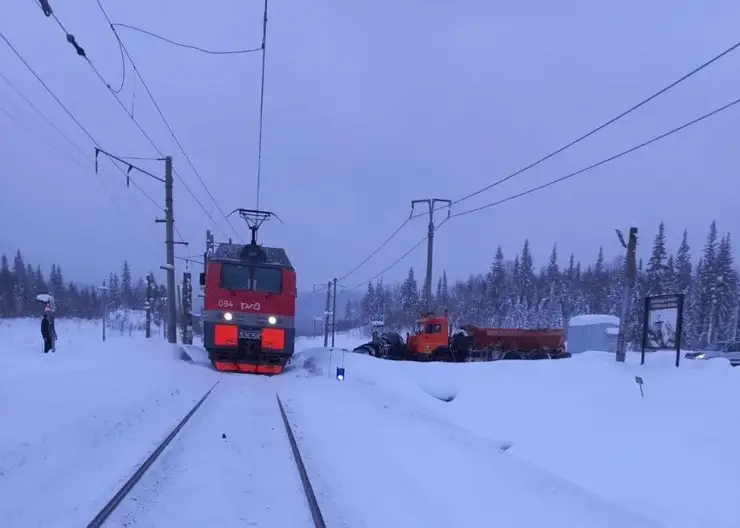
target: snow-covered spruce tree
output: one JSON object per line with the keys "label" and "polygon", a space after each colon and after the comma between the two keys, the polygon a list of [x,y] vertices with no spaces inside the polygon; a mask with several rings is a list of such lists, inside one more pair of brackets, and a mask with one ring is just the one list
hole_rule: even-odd
{"label": "snow-covered spruce tree", "polygon": [[25,272],[28,289],[28,315],[34,314],[35,306],[36,305],[35,296],[40,293],[42,293],[38,290],[38,286],[36,283],[36,273],[34,267],[30,263],[26,262],[26,270]]}
{"label": "snow-covered spruce tree", "polygon": [[66,287],[66,309],[63,314],[68,317],[79,317],[82,315],[80,307],[80,293],[77,285],[73,282],[69,282]]}
{"label": "snow-covered spruce tree", "polygon": [[437,312],[441,314],[446,310],[449,310],[449,287],[448,278],[446,270],[443,270],[442,276],[438,280],[436,297],[435,298],[435,304]]}
{"label": "snow-covered spruce tree", "polygon": [[15,311],[15,316],[19,317],[31,314],[30,297],[31,292],[28,278],[26,274],[26,266],[20,251],[18,250],[15,256],[13,266],[14,283],[13,292]]}
{"label": "snow-covered spruce tree", "polygon": [[48,292],[48,288],[46,280],[43,272],[38,264],[34,273],[34,278],[35,290],[36,294],[44,293]]}
{"label": "snow-covered spruce tree", "polygon": [[515,279],[519,296],[519,300],[521,305],[526,312],[537,307],[537,297],[536,280],[533,260],[528,239],[525,239],[524,245],[522,249]]}
{"label": "snow-covered spruce tree", "polygon": [[675,293],[684,293],[684,312],[681,341],[682,347],[687,348],[692,347],[696,339],[696,333],[692,316],[695,291],[692,278],[693,268],[691,258],[690,247],[688,243],[688,233],[685,229],[674,261],[673,286]]}
{"label": "snow-covered spruce tree", "polygon": [[608,267],[609,282],[608,280],[608,314],[622,318],[623,293],[626,282],[626,255],[617,255]]}
{"label": "snow-covered spruce tree", "polygon": [[669,293],[670,284],[671,280],[668,272],[667,261],[668,257],[664,223],[661,222],[657,233],[654,239],[652,249],[651,256],[648,262],[646,272],[646,295],[659,295]]}
{"label": "snow-covered spruce tree", "polygon": [[405,317],[401,310],[402,302],[402,284],[395,283],[392,287],[388,288],[386,293],[388,300],[389,312],[386,317],[389,322],[391,322],[394,328],[399,329],[405,324]]}
{"label": "snow-covered spruce tree", "polygon": [[121,306],[127,309],[132,308],[133,294],[133,283],[129,265],[127,260],[124,261],[120,278],[120,298]]}
{"label": "snow-covered spruce tree", "polygon": [[642,259],[639,259],[637,266],[635,283],[632,291],[628,314],[628,322],[627,337],[628,341],[634,349],[640,349],[642,344],[642,338],[644,311],[644,299],[647,288],[647,278]]}
{"label": "snow-covered spruce tree", "polygon": [[592,313],[602,314],[609,313],[609,271],[606,264],[603,251],[603,247],[600,247],[595,265],[587,270],[587,277],[585,282],[588,286],[589,312]]}
{"label": "snow-covered spruce tree", "polygon": [[59,282],[57,275],[57,269],[55,264],[52,264],[49,274],[49,277],[47,283],[47,293],[54,297],[58,307],[59,300],[56,292],[57,286]]}
{"label": "snow-covered spruce tree", "polygon": [[344,321],[351,325],[349,327],[353,326],[354,321],[352,299],[348,298],[345,304],[344,315]]}
{"label": "snow-covered spruce tree", "polygon": [[689,322],[687,327],[688,337],[688,343],[693,348],[701,348],[705,345],[707,321],[708,307],[706,303],[702,281],[704,276],[704,264],[702,259],[700,258],[693,272],[693,279],[689,304],[686,313],[686,318]]}
{"label": "snow-covered spruce tree", "polygon": [[442,299],[443,306],[447,307],[449,303],[449,284],[447,272],[446,270],[443,270],[442,279]]}
{"label": "snow-covered spruce tree", "polygon": [[698,289],[696,297],[695,311],[693,315],[698,332],[698,347],[704,347],[708,343],[715,340],[717,315],[717,283],[718,279],[717,266],[717,256],[718,246],[716,222],[713,221],[710,226],[699,269],[698,284]]}
{"label": "snow-covered spruce tree", "polygon": [[365,324],[370,324],[373,319],[372,309],[372,305],[374,294],[374,286],[371,280],[367,284],[367,288],[361,302],[362,318]]}
{"label": "snow-covered spruce tree", "polygon": [[496,252],[488,277],[486,319],[494,326],[499,327],[503,325],[503,321],[506,316],[506,309],[508,302],[509,293],[508,288],[510,279],[508,276],[507,268],[502,248],[498,246]]}
{"label": "snow-covered spruce tree", "polygon": [[442,277],[440,276],[437,281],[436,288],[434,295],[433,301],[433,305],[436,311],[441,313],[444,309],[441,301],[442,295]]}
{"label": "snow-covered spruce tree", "polygon": [[564,272],[563,289],[563,315],[566,322],[574,316],[585,313],[586,307],[586,302],[584,296],[581,269],[581,264],[575,260],[575,256],[571,253],[568,265]]}
{"label": "snow-covered spruce tree", "polygon": [[382,278],[379,278],[375,285],[375,293],[374,300],[372,304],[372,310],[375,315],[375,320],[380,320],[387,321],[388,325],[394,323],[393,313],[394,311],[392,289],[385,286]]}
{"label": "snow-covered spruce tree", "polygon": [[734,268],[734,261],[731,244],[730,235],[726,234],[721,239],[718,246],[715,264],[715,269],[717,280],[715,291],[716,306],[714,312],[715,319],[714,324],[717,339],[732,339],[735,332],[736,318],[738,303],[738,277],[737,272]]}
{"label": "snow-covered spruce tree", "polygon": [[419,310],[420,304],[418,285],[415,276],[414,268],[410,266],[408,274],[401,287],[401,310],[403,314],[405,324],[409,324],[418,318],[420,314]]}
{"label": "snow-covered spruce tree", "polygon": [[13,317],[15,310],[13,291],[14,279],[9,267],[7,256],[3,254],[0,258],[0,316],[5,317]]}
{"label": "snow-covered spruce tree", "polygon": [[556,328],[563,327],[563,318],[562,301],[563,291],[562,276],[560,272],[558,263],[557,246],[553,246],[545,273],[545,277],[546,284],[545,289],[546,293],[540,304],[542,312],[539,327]]}
{"label": "snow-covered spruce tree", "polygon": [[118,310],[121,306],[120,279],[118,274],[114,272],[110,274],[107,286],[109,288],[107,292],[107,305],[109,311],[113,311]]}

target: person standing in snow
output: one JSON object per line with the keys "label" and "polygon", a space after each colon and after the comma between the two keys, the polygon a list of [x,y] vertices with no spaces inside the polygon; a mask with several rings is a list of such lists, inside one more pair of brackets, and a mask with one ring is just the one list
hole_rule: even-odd
{"label": "person standing in snow", "polygon": [[48,353],[52,348],[53,341],[52,340],[52,331],[51,322],[48,313],[44,313],[41,323],[41,331],[42,337],[44,341],[44,353]]}
{"label": "person standing in snow", "polygon": [[54,321],[54,310],[48,303],[45,308],[45,312],[42,320],[41,327],[42,336],[44,340],[44,353],[48,353],[50,351],[55,352],[55,344],[57,337]]}

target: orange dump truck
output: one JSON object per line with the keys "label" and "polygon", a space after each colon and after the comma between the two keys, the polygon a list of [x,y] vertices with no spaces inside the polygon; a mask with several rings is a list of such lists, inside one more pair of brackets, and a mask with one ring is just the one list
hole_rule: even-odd
{"label": "orange dump truck", "polygon": [[540,329],[542,330],[481,328],[470,325],[463,326],[459,332],[451,335],[448,317],[428,314],[418,320],[412,333],[408,334],[405,340],[396,332],[377,333],[372,341],[357,347],[354,351],[391,359],[425,361],[450,361],[454,362],[477,361],[488,361],[502,359],[558,359],[570,356],[565,350],[563,341],[564,329]]}

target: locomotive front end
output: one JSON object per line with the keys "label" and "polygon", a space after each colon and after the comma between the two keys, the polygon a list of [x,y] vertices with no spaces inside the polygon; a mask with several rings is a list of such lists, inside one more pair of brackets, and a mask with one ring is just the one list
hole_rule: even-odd
{"label": "locomotive front end", "polygon": [[205,287],[204,315],[203,320],[204,344],[213,367],[218,371],[268,374],[280,374],[294,353],[295,337],[295,309],[297,293],[295,271],[283,249],[230,243],[220,245],[208,260],[205,275],[202,281]]}

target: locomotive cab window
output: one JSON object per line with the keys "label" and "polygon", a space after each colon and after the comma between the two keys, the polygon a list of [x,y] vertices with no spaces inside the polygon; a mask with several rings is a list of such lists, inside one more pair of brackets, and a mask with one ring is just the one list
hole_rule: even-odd
{"label": "locomotive cab window", "polygon": [[253,270],[253,289],[256,291],[270,293],[280,293],[282,289],[282,275],[280,269],[276,268],[255,267]]}
{"label": "locomotive cab window", "polygon": [[246,266],[231,264],[223,264],[221,270],[221,287],[231,290],[251,290],[251,271],[250,267]]}
{"label": "locomotive cab window", "polygon": [[280,293],[282,290],[282,275],[280,268],[253,267],[235,264],[223,264],[221,272],[221,287],[230,290],[243,290],[270,293]]}

